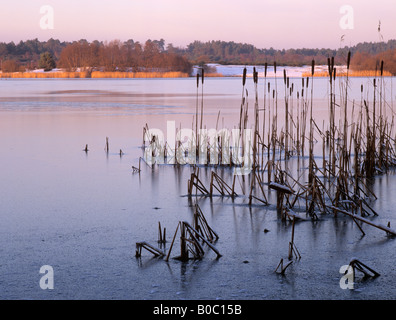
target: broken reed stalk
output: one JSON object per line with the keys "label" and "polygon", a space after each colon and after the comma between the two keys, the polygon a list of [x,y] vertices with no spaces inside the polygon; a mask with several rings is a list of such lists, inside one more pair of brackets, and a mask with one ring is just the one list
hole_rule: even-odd
{"label": "broken reed stalk", "polygon": [[197,188],[196,189],[196,192],[200,191],[201,193],[205,195],[209,195],[210,193],[205,187],[203,183],[201,181],[198,176],[198,173],[193,172],[191,175],[190,181],[189,179],[188,182],[188,195],[190,195],[190,197],[193,193],[193,187]]}
{"label": "broken reed stalk", "polygon": [[213,194],[213,188],[220,192],[221,196],[225,196],[227,192],[228,196],[233,197],[237,196],[237,195],[234,190],[235,181],[236,175],[233,176],[234,181],[232,187],[229,186],[216,172],[212,171],[211,176],[210,188],[209,195],[212,196]]}
{"label": "broken reed stalk", "polygon": [[213,242],[219,239],[219,237],[217,233],[210,227],[203,213],[198,204],[195,204],[194,209],[193,228],[195,229],[203,235],[209,242]]}
{"label": "broken reed stalk", "polygon": [[388,234],[386,235],[396,236],[396,231],[391,229],[391,228],[378,224],[373,223],[372,221],[354,214],[341,209],[334,206],[328,206],[329,209],[339,212],[350,217],[355,220],[365,223],[381,230],[386,232]]}
{"label": "broken reed stalk", "polygon": [[277,191],[277,208],[279,212],[282,212],[283,210],[283,203],[284,195],[289,195],[295,193],[295,191],[283,184],[275,182],[271,182],[269,185],[269,188]]}
{"label": "broken reed stalk", "polygon": [[158,222],[158,243],[162,244],[166,243],[166,229],[165,227],[162,231],[161,224],[162,223]]}
{"label": "broken reed stalk", "polygon": [[380,274],[373,269],[369,267],[360,261],[356,259],[353,259],[349,264],[353,271],[353,279],[355,279],[355,270],[357,270],[363,273],[365,277],[375,277],[373,278],[380,276]]}
{"label": "broken reed stalk", "polygon": [[199,91],[199,84],[200,76],[199,72],[197,72],[196,79],[197,90],[196,93],[196,106],[195,123],[195,128],[196,140],[197,148],[198,152],[200,150],[199,146],[198,133],[198,103],[199,97],[198,99]]}
{"label": "broken reed stalk", "polygon": [[[253,198],[261,202],[266,205],[268,205],[268,201],[263,188],[263,183],[261,178],[259,174],[258,174],[255,169],[251,174],[251,185],[249,197],[249,204],[250,206],[252,204],[252,200]],[[262,197],[265,199],[262,199],[258,197],[253,195],[253,189],[256,183],[261,191]]]}
{"label": "broken reed stalk", "polygon": [[277,66],[276,62],[274,62],[274,66],[275,84],[274,96],[275,100],[275,109],[274,116],[275,118],[273,122],[274,124],[273,135],[274,141],[272,141],[273,145],[273,157],[275,154],[275,147],[276,137],[278,133],[277,121],[278,109],[278,99],[277,80]]}
{"label": "broken reed stalk", "polygon": [[201,99],[201,115],[200,128],[202,131],[203,125],[203,113],[204,106],[203,99],[204,95],[203,93],[204,77],[204,68],[201,68]]}
{"label": "broken reed stalk", "polygon": [[264,140],[265,142],[265,131],[266,113],[266,102],[267,76],[267,68],[268,66],[267,61],[264,66],[264,89],[263,108],[263,118],[262,137],[262,152],[261,154],[262,158],[261,167],[263,167],[264,155],[265,145]]}
{"label": "broken reed stalk", "polygon": [[136,245],[136,251],[135,256],[137,257],[141,257],[142,248],[143,249],[145,249],[151,253],[156,257],[162,257],[166,254],[159,249],[153,246],[146,242],[137,242]]}
{"label": "broken reed stalk", "polygon": [[[289,261],[284,267],[283,262],[283,258],[282,258],[279,263],[275,271],[276,272],[280,274],[283,275],[285,274],[287,268],[291,265],[293,261]],[[279,268],[281,270],[278,272]]]}
{"label": "broken reed stalk", "polygon": [[245,99],[245,88],[247,72],[247,68],[245,66],[243,70],[242,83],[242,94],[240,110],[239,125],[240,132],[242,132],[242,127],[244,111]]}
{"label": "broken reed stalk", "polygon": [[201,259],[204,255],[204,250],[202,246],[199,241],[200,240],[205,244],[216,254],[217,258],[219,258],[222,256],[218,250],[198,231],[194,228],[186,221],[180,221],[177,226],[171,245],[166,256],[165,261],[168,261],[179,229],[180,229],[180,256],[175,258],[182,261],[188,261],[190,252],[192,254],[194,259]]}
{"label": "broken reed stalk", "polygon": [[109,139],[110,138],[106,137],[105,150],[106,153],[109,153]]}
{"label": "broken reed stalk", "polygon": [[218,259],[219,258],[222,256],[218,250],[200,233],[191,226],[188,222],[185,221],[181,223],[186,227],[186,229],[193,238],[195,233],[197,236],[196,240],[197,239],[201,239],[212,251],[216,253]]}
{"label": "broken reed stalk", "polygon": [[166,256],[165,262],[166,261],[168,261],[170,256],[170,254],[172,250],[174,243],[175,240],[177,235],[178,230],[180,226],[180,223],[178,223],[176,229],[176,230],[173,237],[170,247]]}
{"label": "broken reed stalk", "polygon": [[343,144],[341,153],[340,158],[340,167],[341,171],[346,173],[347,175],[349,160],[349,156],[347,151],[348,149],[347,145],[348,135],[347,131],[348,129],[348,119],[347,115],[348,105],[348,98],[349,76],[349,69],[350,63],[351,53],[349,50],[348,54],[347,63],[347,71],[345,87],[344,111],[344,120]]}
{"label": "broken reed stalk", "polygon": [[288,94],[287,90],[289,86],[288,81],[288,79],[286,75],[286,69],[283,70],[284,77],[285,95],[284,100],[285,98],[285,133],[286,131],[285,138],[285,142],[284,159],[286,160],[289,150],[289,104]]}
{"label": "broken reed stalk", "polygon": [[310,109],[310,129],[309,148],[309,167],[308,182],[310,186],[311,186],[313,179],[313,128],[313,82],[315,65],[315,61],[313,60],[312,59],[311,72],[311,78],[312,76],[311,83],[311,99],[310,104],[311,102]]}
{"label": "broken reed stalk", "polygon": [[330,84],[329,109],[330,126],[329,131],[329,143],[330,141],[329,150],[329,163],[330,169],[333,174],[335,173],[335,162],[336,158],[335,139],[335,95],[334,90],[335,84],[334,86],[335,75],[336,71],[334,67],[334,56],[332,59],[328,58],[328,62],[329,82]]}
{"label": "broken reed stalk", "polygon": [[291,260],[293,256],[293,253],[296,257],[296,258],[300,259],[301,257],[300,253],[298,251],[296,246],[294,242],[294,238],[295,224],[296,216],[293,216],[292,223],[292,231],[291,240],[289,244],[289,252],[288,256],[289,260]]}
{"label": "broken reed stalk", "polygon": [[257,72],[255,67],[254,66],[253,73],[253,77],[255,92],[255,96],[254,117],[253,148],[253,170],[255,170],[259,165],[259,141],[260,143],[259,134],[259,111],[258,90],[258,72]]}

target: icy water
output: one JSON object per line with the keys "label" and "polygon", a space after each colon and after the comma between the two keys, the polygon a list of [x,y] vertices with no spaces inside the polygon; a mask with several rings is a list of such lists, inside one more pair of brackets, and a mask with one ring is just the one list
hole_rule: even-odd
{"label": "icy water", "polygon": [[[321,215],[319,221],[301,221],[295,225],[295,243],[301,255],[301,260],[294,260],[283,276],[274,272],[281,259],[288,261],[288,247],[291,236],[291,224],[282,222],[276,212],[276,194],[269,193],[269,207],[257,203],[248,207],[246,198],[241,196],[234,199],[221,197],[187,197],[187,182],[192,171],[190,166],[159,165],[152,169],[141,162],[141,174],[133,173],[131,166],[138,166],[138,160],[142,155],[142,132],[144,125],[166,131],[167,121],[175,121],[177,127],[191,128],[196,107],[196,80],[189,79],[67,80],[0,80],[0,154],[1,160],[0,183],[0,242],[0,299],[296,299],[394,299],[396,295],[395,241],[380,230],[364,225],[365,237],[348,217]],[[210,225],[220,235],[215,245],[222,255],[218,260],[212,251],[207,251],[202,260],[183,262],[172,258],[167,262],[144,251],[141,258],[135,258],[135,243],[142,240],[158,247],[158,221],[166,229],[167,251],[179,221],[192,222],[192,204],[197,201]],[[204,84],[204,122],[209,129],[216,126],[232,128],[238,121],[242,89],[241,78],[207,78]],[[371,204],[380,216],[371,218],[377,223],[396,225],[396,176],[391,173],[375,178],[374,189],[378,199]],[[378,272],[380,276],[374,279],[363,280],[359,274],[353,290],[340,288],[341,267],[348,264],[355,257]],[[321,125],[327,116],[327,80],[315,79],[314,90],[315,112]],[[40,267],[50,265],[54,272],[54,289],[45,291],[40,286]],[[351,79],[350,101],[360,101],[360,85],[369,85],[369,78]],[[230,169],[201,168],[200,174],[208,179],[214,169],[230,183],[232,175]],[[248,78],[249,105],[253,107],[254,86]],[[280,100],[284,91],[282,79],[277,79]],[[105,138],[109,137],[110,153],[104,152]],[[301,79],[292,79],[297,91],[301,86]],[[181,252],[175,243],[171,257]],[[307,159],[301,159],[300,168],[307,167]],[[291,159],[289,166],[296,169],[297,162]],[[260,100],[265,89],[260,87]],[[392,91],[387,87],[389,100]],[[88,154],[83,151],[88,143]],[[271,89],[276,86],[272,78]]]}

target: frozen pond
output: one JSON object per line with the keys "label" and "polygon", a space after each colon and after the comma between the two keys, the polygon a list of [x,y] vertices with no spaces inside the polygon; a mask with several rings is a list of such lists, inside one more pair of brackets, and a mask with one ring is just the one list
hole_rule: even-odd
{"label": "frozen pond", "polygon": [[[246,197],[187,197],[187,184],[193,169],[188,165],[183,166],[159,165],[151,169],[143,163],[140,174],[132,172],[131,166],[137,166],[142,150],[143,126],[166,131],[168,121],[175,121],[177,127],[191,128],[195,114],[197,90],[195,78],[184,79],[72,80],[0,80],[0,153],[2,169],[0,175],[0,239],[1,243],[0,286],[0,299],[392,299],[396,298],[395,240],[378,229],[363,226],[367,235],[363,235],[354,222],[346,217],[320,216],[318,221],[300,221],[295,225],[295,243],[301,255],[301,260],[294,260],[284,276],[274,272],[282,257],[286,263],[292,224],[280,220],[276,210],[276,193],[269,192],[269,206],[257,203],[249,207]],[[192,221],[192,205],[197,201],[209,224],[220,236],[214,244],[223,256],[219,259],[210,251],[200,260],[184,262],[173,259],[166,262],[144,251],[141,258],[135,258],[135,243],[143,240],[157,247],[158,222],[167,229],[167,250],[179,221]],[[232,128],[238,121],[242,87],[240,78],[206,78],[204,86],[205,123],[209,129],[216,126]],[[396,227],[396,176],[391,172],[375,178],[374,191],[379,198],[371,204],[380,216],[370,218],[381,224]],[[374,279],[358,280],[354,290],[340,289],[341,267],[347,264],[355,257],[382,275]],[[327,122],[327,79],[315,79],[315,113],[320,124]],[[51,265],[54,271],[54,290],[41,290],[39,283],[42,276],[39,272],[42,265]],[[360,85],[368,85],[371,80],[364,78],[351,79],[350,101],[361,101]],[[211,171],[215,170],[229,182],[232,175],[230,169],[200,168],[204,181],[209,182]],[[283,96],[283,78],[276,80],[281,100]],[[301,78],[292,78],[297,92],[301,86]],[[254,96],[252,81],[248,79],[249,98]],[[104,152],[105,138],[109,137],[110,153]],[[297,168],[297,160],[292,158],[287,165]],[[307,166],[307,157],[298,164],[301,169]],[[275,87],[275,79],[271,79],[271,89]],[[387,90],[390,102],[390,78]],[[266,89],[260,88],[260,100]],[[88,143],[88,154],[83,151]],[[172,256],[180,249],[175,247]]]}

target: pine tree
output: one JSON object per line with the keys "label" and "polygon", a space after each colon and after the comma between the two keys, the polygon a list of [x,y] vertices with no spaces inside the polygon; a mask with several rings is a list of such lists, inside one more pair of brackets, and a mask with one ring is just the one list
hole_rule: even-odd
{"label": "pine tree", "polygon": [[39,68],[43,68],[45,72],[46,71],[50,71],[55,68],[56,68],[56,63],[52,56],[50,52],[45,52],[40,55],[39,66]]}

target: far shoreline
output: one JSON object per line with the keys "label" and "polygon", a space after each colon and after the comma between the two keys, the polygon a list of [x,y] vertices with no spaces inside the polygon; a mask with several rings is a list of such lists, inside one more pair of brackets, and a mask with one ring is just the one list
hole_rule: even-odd
{"label": "far shoreline", "polygon": [[[152,79],[175,78],[192,78],[196,76],[187,73],[178,71],[158,72],[128,72],[116,71],[112,72],[100,71],[66,71],[60,70],[58,71],[46,71],[9,72],[5,73],[0,72],[0,79],[135,79]],[[381,76],[378,70],[349,70],[348,73],[340,67],[341,71],[337,73],[337,77],[379,77]],[[227,75],[217,72],[205,73],[205,77],[211,78],[220,77],[242,77],[242,74],[237,74]],[[322,69],[315,71],[313,77],[329,77],[328,73]],[[290,76],[293,78],[299,78],[312,77],[311,72],[304,71],[300,76]],[[387,77],[392,77],[393,75],[389,71],[384,71],[382,76]],[[267,74],[266,78],[272,78],[276,77],[276,74]],[[259,73],[259,77],[264,77],[264,74]],[[251,76],[249,73],[248,77]]]}
{"label": "far shoreline", "polygon": [[125,78],[185,78],[190,77],[188,73],[178,72],[112,72],[92,71],[94,72],[84,71],[57,71],[53,72],[49,71],[47,72],[22,72],[4,73],[0,73],[0,78],[5,79],[80,79],[95,79],[118,78],[116,79]]}

